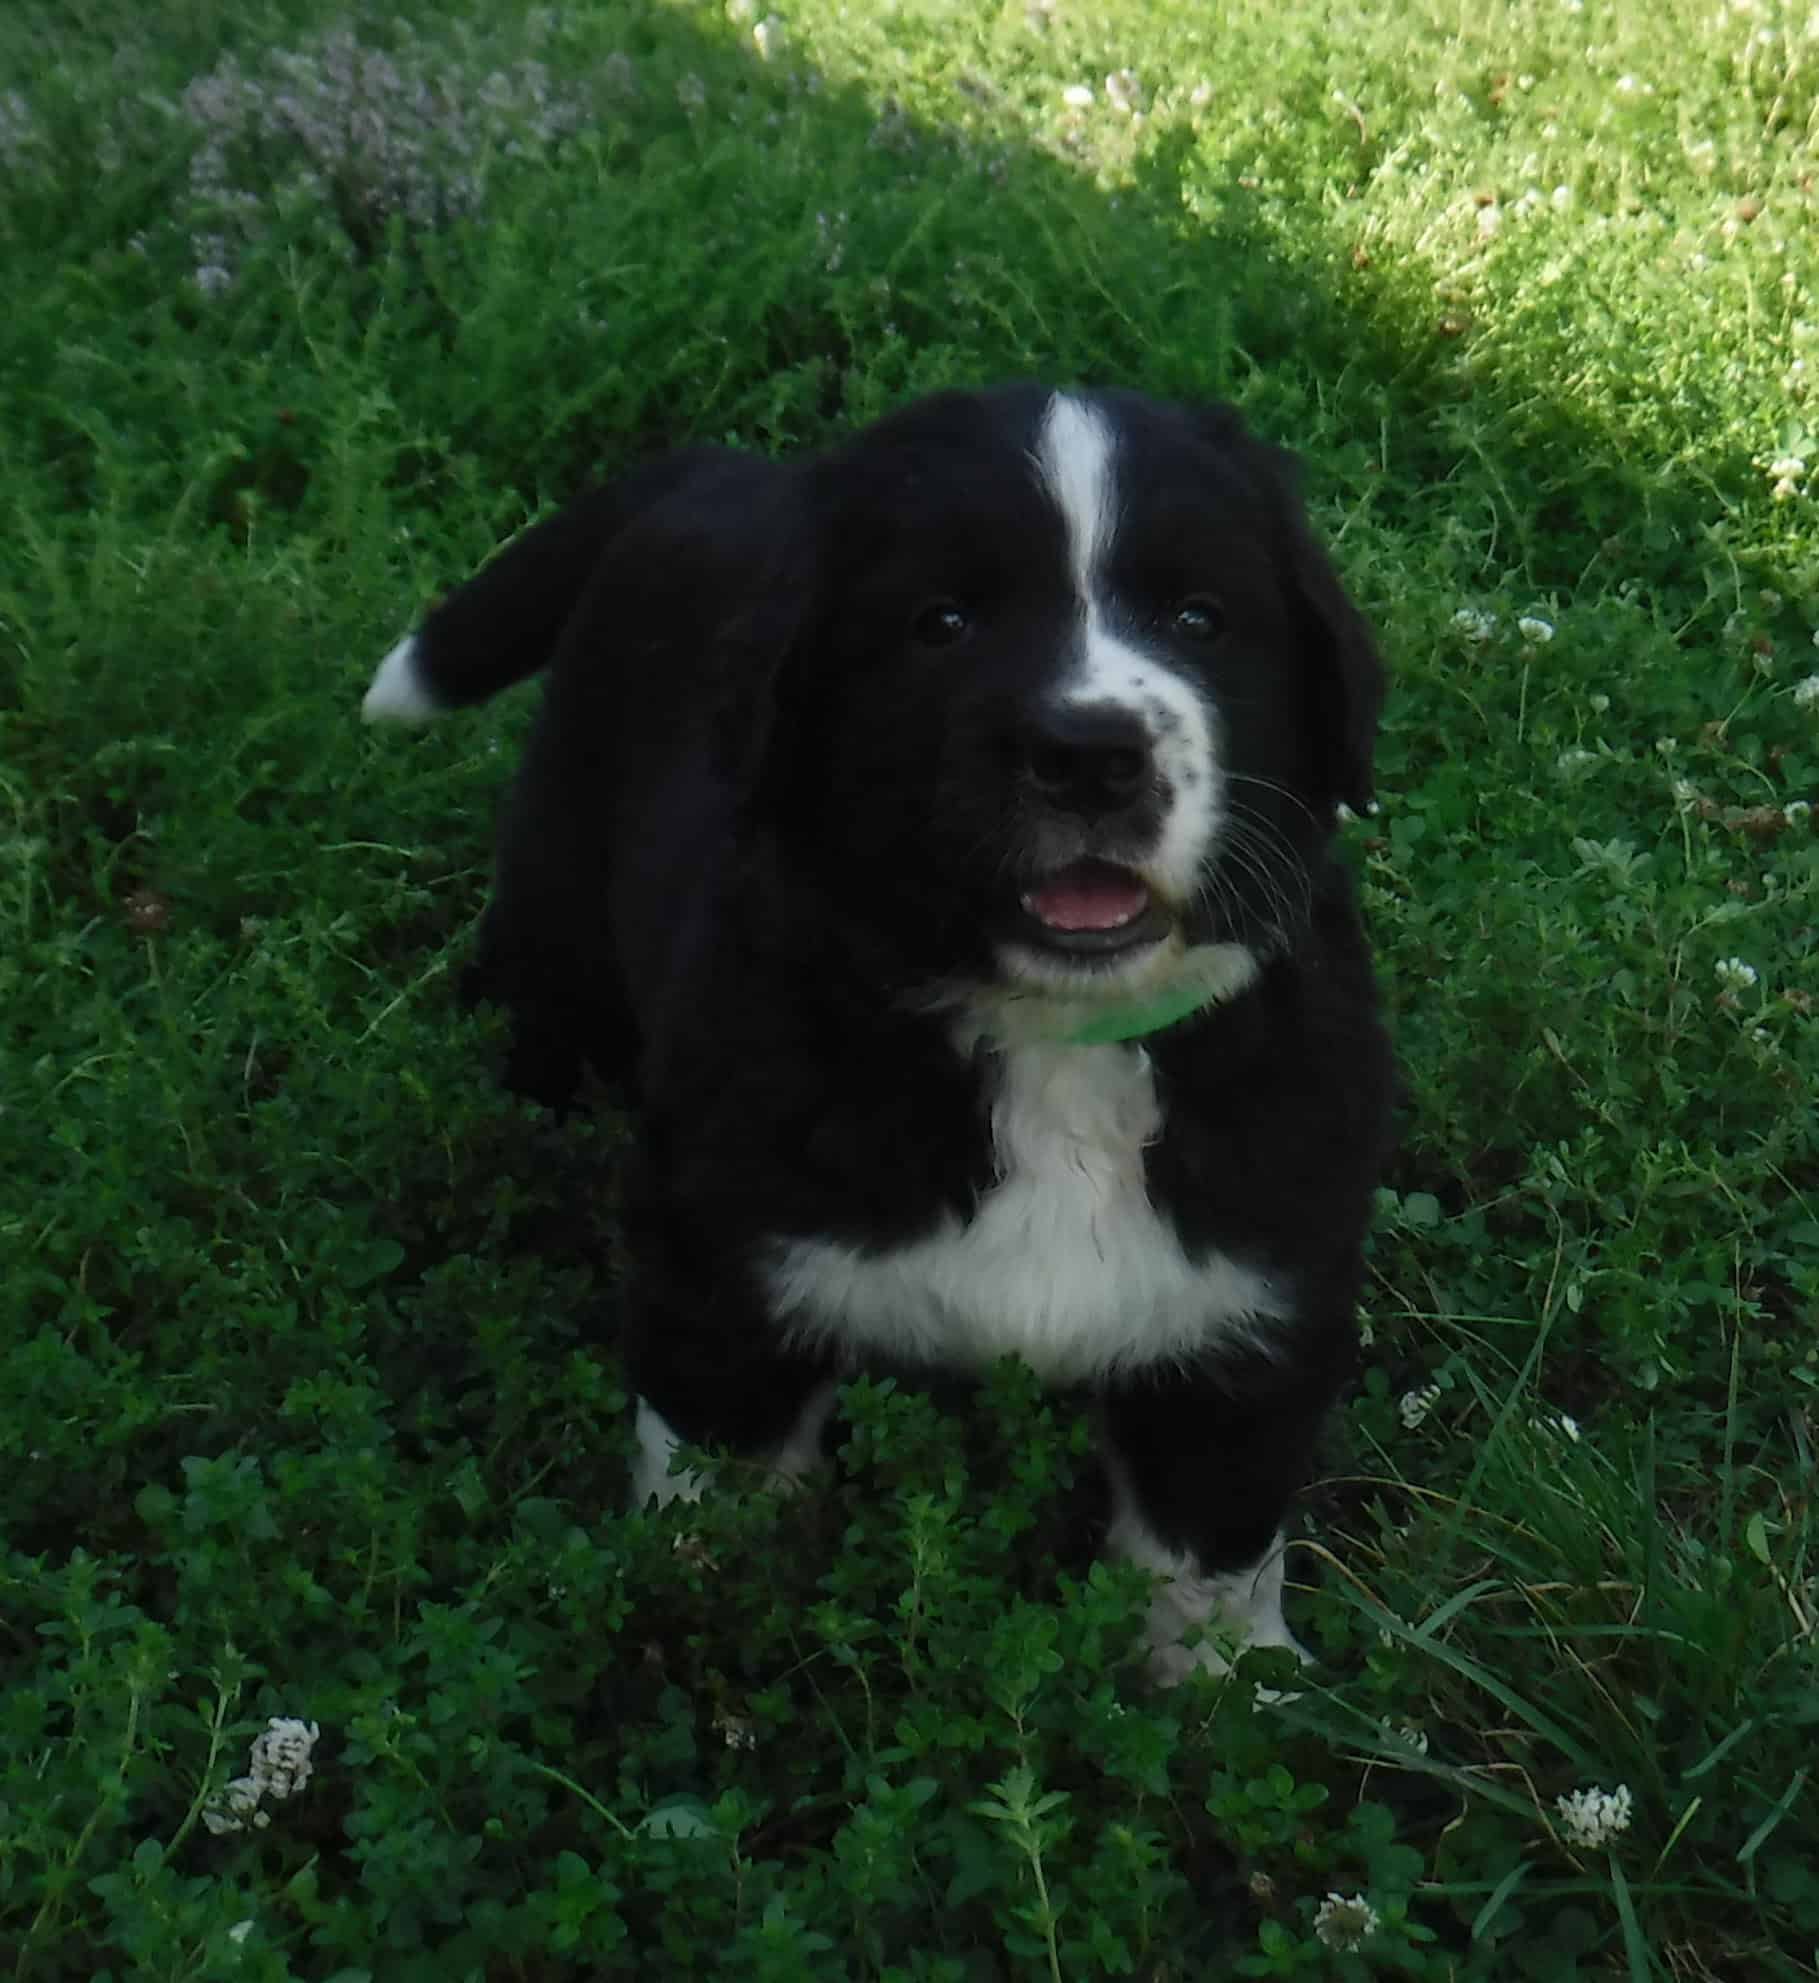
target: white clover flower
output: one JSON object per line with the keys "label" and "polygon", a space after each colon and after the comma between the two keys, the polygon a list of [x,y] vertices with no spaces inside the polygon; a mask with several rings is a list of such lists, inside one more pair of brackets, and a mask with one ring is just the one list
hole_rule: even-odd
{"label": "white clover flower", "polygon": [[211,1833],[218,1835],[241,1831],[250,1826],[263,1829],[270,1823],[269,1815],[259,1808],[262,1786],[249,1775],[229,1781],[209,1797],[202,1811],[203,1823]]}
{"label": "white clover flower", "polygon": [[1774,501],[1789,501],[1800,493],[1799,485],[1791,476],[1775,482],[1770,493]]}
{"label": "white clover flower", "polygon": [[1793,699],[1797,707],[1805,709],[1819,705],[1819,675],[1813,675],[1804,679],[1793,688]]}
{"label": "white clover flower", "polygon": [[1714,967],[1714,974],[1725,989],[1730,990],[1746,989],[1757,985],[1758,973],[1752,966],[1740,957],[1733,956],[1718,961]]}
{"label": "white clover flower", "polygon": [[1092,106],[1094,99],[1094,93],[1090,86],[1082,84],[1076,84],[1065,87],[1062,93],[1062,100],[1069,108],[1082,109]]}
{"label": "white clover flower", "polygon": [[1629,1828],[1632,1810],[1631,1792],[1625,1784],[1608,1793],[1594,1787],[1561,1796],[1557,1801],[1561,1829],[1570,1845],[1580,1848],[1595,1848],[1607,1843]]}
{"label": "white clover flower", "polygon": [[312,1773],[311,1754],[320,1734],[318,1724],[293,1718],[273,1717],[253,1745],[250,1762],[251,1776],[262,1794],[281,1800],[305,1788]]}
{"label": "white clover flower", "polygon": [[1790,826],[1804,825],[1811,815],[1811,804],[1804,800],[1794,800],[1783,808],[1784,817]]}
{"label": "white clover flower", "polygon": [[1807,466],[1805,459],[1797,456],[1785,456],[1776,459],[1768,465],[1767,472],[1770,477],[1776,479],[1800,479],[1806,474]]}
{"label": "white clover flower", "polygon": [[1330,1891],[1316,1913],[1314,1923],[1315,1936],[1324,1946],[1342,1952],[1355,1951],[1380,1927],[1380,1918],[1364,1895],[1344,1896]]}
{"label": "white clover flower", "polygon": [[1572,776],[1584,770],[1597,761],[1597,752],[1584,747],[1572,747],[1562,752],[1556,762],[1556,771],[1563,776]]}
{"label": "white clover flower", "polygon": [[250,1917],[231,1926],[227,1931],[227,1940],[236,1945],[244,1944],[255,1924],[254,1919]]}
{"label": "white clover flower", "polygon": [[748,1717],[722,1712],[714,1717],[714,1726],[721,1734],[726,1747],[738,1750],[753,1750],[756,1746],[756,1735]]}
{"label": "white clover flower", "polygon": [[1475,644],[1481,644],[1491,639],[1496,631],[1496,619],[1493,614],[1482,609],[1466,607],[1458,610],[1452,615],[1452,625],[1467,640]]}
{"label": "white clover flower", "polygon": [[1526,641],[1536,644],[1544,644],[1553,638],[1554,628],[1550,622],[1535,616],[1524,616],[1517,621],[1518,630]]}
{"label": "white clover flower", "polygon": [[1570,1443],[1580,1443],[1581,1433],[1576,1419],[1565,1413],[1544,1414],[1537,1422],[1540,1427],[1563,1437]]}
{"label": "white clover flower", "polygon": [[1441,1387],[1435,1383],[1407,1391],[1399,1400],[1398,1411],[1405,1428],[1411,1430],[1418,1428],[1442,1396]]}
{"label": "white clover flower", "polygon": [[1603,715],[1609,711],[1611,704],[1609,695],[1601,693],[1596,693],[1588,698],[1588,706],[1595,715]]}

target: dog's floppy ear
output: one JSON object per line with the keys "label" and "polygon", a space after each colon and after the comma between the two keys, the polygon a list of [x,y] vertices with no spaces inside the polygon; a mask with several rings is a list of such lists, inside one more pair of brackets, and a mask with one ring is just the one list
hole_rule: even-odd
{"label": "dog's floppy ear", "polygon": [[1370,625],[1345,591],[1328,554],[1309,523],[1301,495],[1301,465],[1296,455],[1251,437],[1233,408],[1212,409],[1205,418],[1217,443],[1241,459],[1273,519],[1274,532],[1312,668],[1313,714],[1321,742],[1323,767],[1331,799],[1361,813],[1372,804],[1374,745],[1387,683]]}
{"label": "dog's floppy ear", "polygon": [[800,466],[763,462],[761,478],[735,493],[736,510],[722,516],[714,548],[703,555],[703,575],[716,587],[711,736],[717,768],[743,803],[772,775],[780,721],[787,722],[792,663],[812,638],[820,617],[824,582],[825,549],[809,478]]}

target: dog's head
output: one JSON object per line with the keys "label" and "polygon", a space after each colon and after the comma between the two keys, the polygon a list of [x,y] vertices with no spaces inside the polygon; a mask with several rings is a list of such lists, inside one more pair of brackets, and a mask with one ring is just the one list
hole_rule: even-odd
{"label": "dog's head", "polygon": [[1365,806],[1383,676],[1368,633],[1306,525],[1287,456],[1252,439],[1230,410],[1192,411],[1128,394],[1013,388],[924,399],[793,475],[788,628],[737,697],[733,719],[751,819],[815,876],[844,914],[884,932],[909,981],[962,993],[1001,992],[1084,1005],[1152,997],[1204,980],[1208,997],[1237,987],[1306,913],[1307,876],[1341,805]]}

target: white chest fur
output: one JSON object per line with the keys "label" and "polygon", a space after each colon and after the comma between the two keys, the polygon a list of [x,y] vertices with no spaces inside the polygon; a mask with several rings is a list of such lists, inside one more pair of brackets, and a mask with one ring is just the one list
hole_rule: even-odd
{"label": "white chest fur", "polygon": [[778,1242],[765,1267],[774,1312],[798,1337],[912,1361],[980,1369],[1002,1355],[1017,1354],[1050,1383],[1077,1381],[1184,1357],[1224,1340],[1251,1338],[1265,1318],[1283,1313],[1281,1297],[1262,1274],[1217,1254],[1191,1261],[1171,1226],[1150,1204],[1142,1153],[1160,1129],[1161,1113],[1148,1056],[1137,1046],[1025,1045],[1004,1052],[990,1119],[998,1179],[966,1221],[951,1215],[939,1230],[906,1247],[870,1255],[839,1243],[796,1239]]}

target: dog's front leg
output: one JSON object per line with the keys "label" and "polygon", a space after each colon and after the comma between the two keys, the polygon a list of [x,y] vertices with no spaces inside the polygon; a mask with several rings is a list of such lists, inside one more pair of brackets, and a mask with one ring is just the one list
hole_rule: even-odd
{"label": "dog's front leg", "polygon": [[756,1284],[699,1243],[692,1258],[638,1258],[626,1350],[628,1373],[637,1397],[632,1482],[633,1506],[699,1498],[705,1483],[693,1470],[672,1471],[674,1455],[683,1443],[713,1448],[756,1462],[775,1476],[797,1480],[819,1463],[822,1431],[833,1409],[837,1377],[830,1358],[786,1346],[764,1308]]}
{"label": "dog's front leg", "polygon": [[[1198,1665],[1219,1674],[1229,1670],[1229,1655],[1247,1646],[1288,1648],[1305,1661],[1309,1656],[1289,1632],[1282,1610],[1285,1515],[1304,1479],[1330,1387],[1252,1363],[1234,1374],[1214,1363],[1197,1372],[1139,1376],[1108,1388],[1103,1400],[1103,1425],[1114,1501],[1107,1542],[1112,1553],[1154,1571],[1161,1578],[1148,1620],[1152,1675],[1174,1685]],[[1194,1646],[1183,1641],[1197,1627],[1206,1635]]]}

